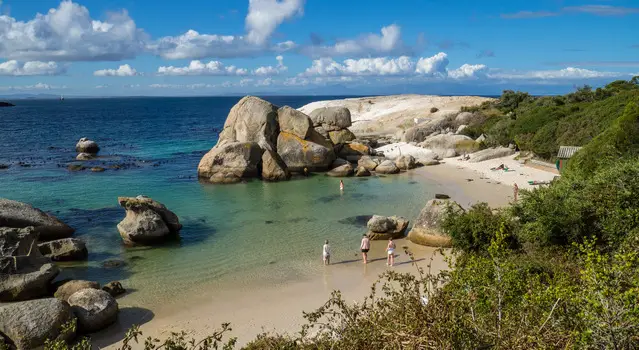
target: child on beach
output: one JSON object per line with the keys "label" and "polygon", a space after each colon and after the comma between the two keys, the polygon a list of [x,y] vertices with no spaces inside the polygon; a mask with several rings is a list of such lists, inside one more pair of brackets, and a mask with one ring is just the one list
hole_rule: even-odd
{"label": "child on beach", "polygon": [[396,246],[392,238],[390,238],[387,247],[387,256],[388,254],[387,261],[387,265],[392,267],[393,265],[394,267],[394,251],[396,248]]}
{"label": "child on beach", "polygon": [[370,241],[367,235],[365,233],[361,241],[360,247],[362,254],[363,259],[363,263],[366,264],[368,263],[367,256],[368,251],[369,253],[370,245]]}
{"label": "child on beach", "polygon": [[323,247],[323,261],[325,265],[329,265],[330,263],[330,249],[329,242],[327,239]]}

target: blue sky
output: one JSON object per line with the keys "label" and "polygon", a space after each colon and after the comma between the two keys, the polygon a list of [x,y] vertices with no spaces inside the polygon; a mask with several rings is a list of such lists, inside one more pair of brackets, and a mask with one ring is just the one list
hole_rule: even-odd
{"label": "blue sky", "polygon": [[278,0],[184,0],[180,1],[144,0],[0,0],[0,95],[27,93],[110,96],[115,95],[216,95],[251,93],[274,94],[391,93],[406,92],[444,94],[495,94],[506,88],[526,89],[536,93],[566,92],[582,84],[598,85],[639,74],[639,0],[543,1],[487,1],[403,0],[390,1]]}

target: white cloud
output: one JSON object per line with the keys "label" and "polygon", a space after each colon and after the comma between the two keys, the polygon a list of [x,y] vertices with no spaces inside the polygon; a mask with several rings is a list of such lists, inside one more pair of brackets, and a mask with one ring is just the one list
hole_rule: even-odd
{"label": "white cloud", "polygon": [[403,56],[396,58],[379,57],[375,58],[349,59],[343,61],[343,63],[339,63],[330,58],[324,58],[312,61],[312,66],[305,71],[303,75],[312,76],[405,76],[412,75],[445,76],[447,72],[448,59],[446,53],[438,53],[437,55],[425,58],[421,58],[416,62],[408,56]]}
{"label": "white cloud", "polygon": [[260,67],[254,70],[252,74],[259,76],[269,76],[278,75],[288,70],[288,67],[284,65],[283,58],[284,57],[280,55],[275,57],[278,62],[278,65],[274,67],[272,66],[266,66]]}
{"label": "white cloud", "polygon": [[176,76],[193,75],[212,75],[217,76],[240,75],[248,75],[248,70],[242,68],[238,68],[234,66],[225,66],[221,61],[211,61],[207,63],[204,63],[198,60],[195,60],[190,62],[189,66],[184,67],[162,66],[158,68],[158,74],[163,75],[172,75]]}
{"label": "white cloud", "polygon": [[156,89],[194,89],[192,90],[200,89],[204,89],[217,87],[215,85],[202,83],[197,83],[195,84],[185,84],[187,85],[179,84],[152,84],[148,85],[149,88]]}
{"label": "white cloud", "polygon": [[416,65],[416,73],[430,76],[439,75],[446,75],[447,71],[446,69],[449,62],[448,58],[446,53],[441,52],[431,57],[423,58],[423,57],[419,59]]}
{"label": "white cloud", "polygon": [[381,29],[381,35],[372,33],[361,36],[355,39],[340,40],[332,45],[313,45],[305,47],[301,49],[302,53],[312,57],[334,57],[353,56],[358,57],[372,55],[400,55],[410,53],[410,49],[405,46],[401,38],[401,29],[398,25],[392,24]]}
{"label": "white cloud", "polygon": [[129,17],[127,12],[111,13],[105,21],[100,21],[92,19],[87,8],[70,1],[62,1],[58,8],[49,10],[47,14],[38,14],[31,20],[26,22],[20,21],[6,15],[0,16],[0,57],[21,60],[87,61],[108,60],[114,61],[134,57],[143,50],[147,35],[141,30],[137,28],[135,22]]}
{"label": "white cloud", "polygon": [[117,69],[106,69],[98,70],[94,72],[94,76],[104,76],[123,77],[127,77],[134,76],[138,75],[138,72],[128,64],[122,65]]}
{"label": "white cloud", "polygon": [[67,68],[59,66],[54,62],[48,62],[32,61],[21,63],[15,60],[12,60],[0,63],[0,76],[34,76],[55,75],[64,74]]}
{"label": "white cloud", "polygon": [[68,88],[65,86],[61,86],[51,85],[43,83],[37,83],[33,85],[15,86],[0,86],[0,90],[5,91],[22,91],[43,90],[55,90],[64,89]]}
{"label": "white cloud", "polygon": [[109,85],[97,85],[96,84],[95,89],[104,89],[109,87]]}
{"label": "white cloud", "polygon": [[258,55],[264,48],[249,44],[243,36],[201,34],[194,30],[190,30],[179,36],[170,36],[164,37],[148,45],[147,49],[151,52],[163,58],[172,60],[179,59],[199,59],[211,57],[222,58],[228,58]]}
{"label": "white cloud", "polygon": [[603,72],[571,67],[559,70],[549,70],[513,72],[497,72],[489,74],[489,77],[495,79],[518,80],[564,80],[585,79],[606,78],[610,78],[626,76],[631,76],[627,73],[611,72]]}
{"label": "white cloud", "polygon": [[456,70],[448,71],[448,76],[454,79],[465,79],[480,78],[485,77],[488,70],[487,66],[482,64],[472,65],[468,64],[464,64]]}
{"label": "white cloud", "polygon": [[249,7],[247,16],[245,20],[245,24],[247,32],[247,38],[250,43],[258,45],[265,44],[277,27],[279,25],[286,20],[303,13],[304,0],[249,0]]}

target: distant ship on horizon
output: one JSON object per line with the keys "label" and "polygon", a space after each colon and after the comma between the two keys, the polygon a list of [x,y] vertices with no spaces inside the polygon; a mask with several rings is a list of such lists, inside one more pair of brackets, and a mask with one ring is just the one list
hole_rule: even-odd
{"label": "distant ship on horizon", "polygon": [[60,97],[60,101],[64,101],[64,97],[62,94]]}

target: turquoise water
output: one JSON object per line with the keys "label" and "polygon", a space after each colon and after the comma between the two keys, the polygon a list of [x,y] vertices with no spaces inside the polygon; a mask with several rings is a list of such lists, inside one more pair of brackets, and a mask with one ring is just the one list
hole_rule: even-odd
{"label": "turquoise water", "polygon": [[[236,185],[220,186],[199,183],[196,178],[196,167],[202,154],[215,144],[217,133],[236,98],[200,99],[125,99],[66,101],[62,107],[58,101],[24,101],[28,105],[0,111],[0,133],[9,136],[0,141],[0,163],[12,165],[8,170],[0,170],[0,197],[24,201],[56,215],[77,229],[76,236],[86,241],[90,252],[89,262],[65,264],[61,276],[95,280],[103,283],[117,279],[134,292],[127,298],[145,306],[153,306],[184,292],[218,281],[244,283],[252,282],[277,283],[321,273],[321,248],[325,238],[331,241],[334,262],[354,260],[368,214],[401,215],[414,219],[426,200],[434,195],[432,187],[412,173],[394,176],[344,179],[346,191],[339,193],[339,180],[321,175],[279,183],[250,182]],[[151,248],[123,246],[116,226],[125,213],[117,204],[117,196],[134,196],[140,194],[147,195],[163,203],[177,214],[184,225],[180,240]],[[102,173],[67,171],[66,166],[73,163],[74,143],[82,136],[92,137],[101,145],[104,158],[98,161],[106,166],[116,161],[135,165],[121,170],[108,170]],[[297,107],[312,101],[313,97],[280,98],[276,103]],[[103,262],[110,259],[122,261],[126,266],[115,268],[104,267]]]}

